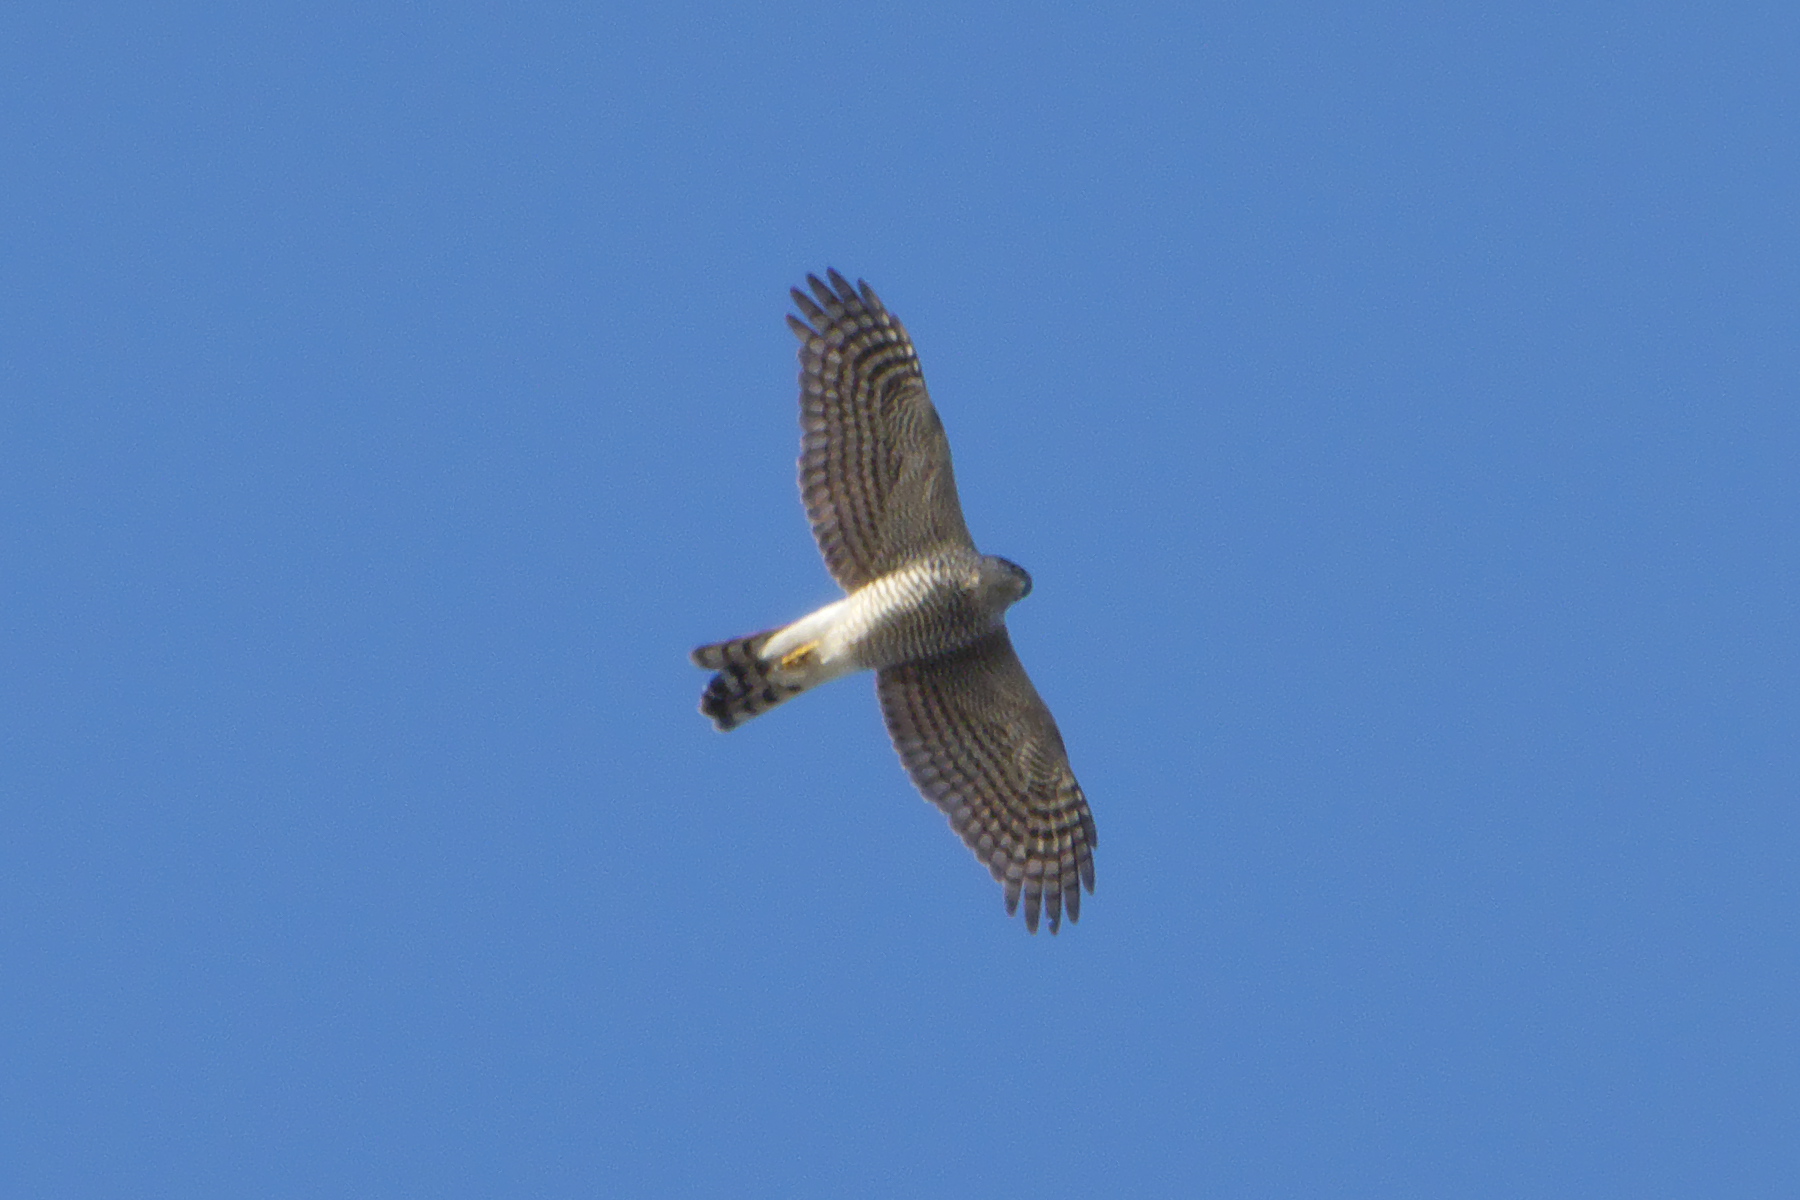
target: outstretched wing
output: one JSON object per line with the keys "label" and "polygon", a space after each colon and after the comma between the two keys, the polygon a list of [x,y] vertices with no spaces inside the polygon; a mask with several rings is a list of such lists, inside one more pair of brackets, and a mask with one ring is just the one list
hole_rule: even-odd
{"label": "outstretched wing", "polygon": [[1057,725],[1026,674],[1003,628],[954,653],[879,670],[878,695],[891,737],[914,784],[943,811],[968,846],[1003,885],[1009,915],[1023,894],[1027,928],[1037,931],[1040,903],[1054,934],[1065,907],[1072,922],[1079,918],[1081,886],[1093,892],[1095,826],[1083,792],[1072,773]]}
{"label": "outstretched wing", "polygon": [[853,590],[932,549],[948,545],[972,546],[956,492],[947,437],[927,392],[912,343],[899,321],[890,315],[866,282],[853,288],[838,272],[828,271],[829,283],[809,275],[813,296],[795,288],[791,294],[805,320],[789,315],[788,323],[800,339],[802,444],[800,484],[809,519],[831,574],[847,590]]}

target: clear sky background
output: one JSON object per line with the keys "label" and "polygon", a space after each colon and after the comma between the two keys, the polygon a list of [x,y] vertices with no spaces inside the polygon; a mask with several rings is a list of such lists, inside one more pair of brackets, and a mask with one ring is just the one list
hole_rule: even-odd
{"label": "clear sky background", "polygon": [[[0,1192],[13,1197],[896,1196],[1790,1197],[1800,1193],[1800,775],[1796,585],[1800,583],[1800,24],[1791,5],[623,5],[10,5],[0,17],[0,1030]],[[700,718],[689,647],[793,618],[834,596],[796,498],[796,368],[785,289],[826,265],[869,280],[911,329],[952,440],[971,529],[1037,580],[1009,622],[1096,812],[1098,885],[1078,926],[1033,938],[898,767],[865,677],[843,681],[725,737]]]}

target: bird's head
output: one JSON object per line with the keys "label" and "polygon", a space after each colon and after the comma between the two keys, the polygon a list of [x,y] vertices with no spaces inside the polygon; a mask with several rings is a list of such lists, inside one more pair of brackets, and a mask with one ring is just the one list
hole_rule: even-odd
{"label": "bird's head", "polygon": [[990,555],[983,558],[981,572],[983,585],[1007,605],[1014,603],[1026,597],[1032,589],[1032,579],[1028,572],[1010,560]]}

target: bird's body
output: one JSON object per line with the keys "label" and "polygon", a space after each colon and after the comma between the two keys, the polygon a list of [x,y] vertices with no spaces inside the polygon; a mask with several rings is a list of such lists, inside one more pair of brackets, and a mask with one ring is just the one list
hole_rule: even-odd
{"label": "bird's body", "polygon": [[[782,690],[781,699],[855,671],[880,669],[957,650],[1001,626],[1004,609],[1022,594],[1018,569],[1004,560],[984,557],[968,549],[952,548],[908,564],[877,578],[843,598],[769,634],[757,649],[769,683]],[[722,685],[708,688],[701,708],[722,730],[733,728],[750,714],[731,702],[731,690]]]}
{"label": "bird's body", "polygon": [[943,427],[926,392],[911,341],[865,283],[854,289],[834,271],[829,284],[809,276],[813,294],[791,293],[808,320],[788,319],[802,341],[802,494],[827,565],[849,594],[789,625],[695,650],[694,663],[717,672],[702,696],[701,710],[725,731],[810,688],[858,670],[876,670],[883,716],[908,772],[1005,887],[1009,913],[1023,896],[1027,926],[1035,932],[1041,904],[1055,933],[1064,908],[1077,919],[1081,886],[1092,892],[1094,825],[1053,720],[1017,660],[1004,626],[1004,611],[1032,589],[1029,575],[1005,559],[978,553],[963,522]]}

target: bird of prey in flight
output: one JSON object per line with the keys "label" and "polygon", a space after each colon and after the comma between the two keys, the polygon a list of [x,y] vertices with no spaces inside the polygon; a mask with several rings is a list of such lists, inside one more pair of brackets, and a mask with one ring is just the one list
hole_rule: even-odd
{"label": "bird of prey in flight", "polygon": [[1041,910],[1054,934],[1064,913],[1078,920],[1082,886],[1093,892],[1095,825],[1053,718],[1020,664],[1004,624],[1005,609],[1031,592],[1031,576],[1008,560],[978,552],[967,529],[956,490],[948,439],[927,391],[910,336],[865,282],[853,287],[835,270],[790,293],[801,316],[787,318],[799,341],[802,449],[798,477],[807,515],[829,571],[848,595],[788,625],[696,649],[693,663],[714,672],[699,706],[721,731],[730,729],[810,688],[856,671],[873,669],[884,721],[909,776],[1002,885],[1009,915],[1023,898],[1025,926],[1036,933]]}

